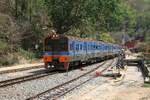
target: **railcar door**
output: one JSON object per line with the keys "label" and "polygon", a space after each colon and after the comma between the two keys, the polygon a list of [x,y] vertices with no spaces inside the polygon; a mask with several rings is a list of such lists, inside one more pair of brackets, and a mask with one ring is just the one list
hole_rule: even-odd
{"label": "railcar door", "polygon": [[68,48],[70,48],[69,51],[70,55],[72,56],[72,60],[74,60],[75,54],[75,41],[73,40],[74,41],[69,40],[70,47]]}

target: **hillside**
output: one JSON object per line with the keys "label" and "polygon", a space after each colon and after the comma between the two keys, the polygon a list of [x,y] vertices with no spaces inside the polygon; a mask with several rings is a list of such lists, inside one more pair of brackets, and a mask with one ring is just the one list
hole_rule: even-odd
{"label": "hillside", "polygon": [[[149,0],[128,0],[129,2],[124,1],[120,0],[101,0],[97,1],[97,0],[80,1],[62,0],[60,3],[60,0],[5,0],[1,0],[0,3],[0,65],[7,65],[15,63],[25,62],[29,60],[34,59],[40,58],[42,53],[43,47],[43,38],[52,32],[50,30],[55,30],[59,34],[65,34],[74,36],[83,37],[93,38],[98,40],[102,40],[107,42],[120,43],[121,39],[117,39],[122,37],[122,33],[124,32],[128,35],[133,36],[137,33],[148,33],[150,28],[149,27],[149,20],[148,22],[149,17],[144,13],[149,13]],[[39,48],[35,49],[35,45],[38,45]],[[24,61],[20,61],[21,58]],[[113,40],[112,36],[115,37]],[[129,3],[130,5],[126,4]]]}
{"label": "hillside", "polygon": [[137,10],[137,11],[142,12],[149,12],[150,11],[150,7],[149,4],[150,6],[150,1],[148,0],[128,0],[129,4]]}
{"label": "hillside", "polygon": [[137,24],[138,29],[138,33],[141,34],[143,34],[145,37],[145,42],[150,44],[149,40],[150,42],[150,0],[128,0],[130,5],[136,10],[137,16],[137,22],[138,26]]}

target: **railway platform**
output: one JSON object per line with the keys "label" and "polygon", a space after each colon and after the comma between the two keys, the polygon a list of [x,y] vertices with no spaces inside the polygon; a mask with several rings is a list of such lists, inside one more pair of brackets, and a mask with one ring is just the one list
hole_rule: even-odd
{"label": "railway platform", "polygon": [[26,64],[16,65],[8,67],[4,67],[0,68],[0,74],[8,73],[20,71],[32,69],[36,68],[40,68],[44,66],[44,63],[36,63],[32,64]]}
{"label": "railway platform", "polygon": [[137,63],[141,61],[142,59],[138,57],[138,56],[142,55],[140,53],[138,54],[133,54],[135,53],[128,55],[127,54],[124,61],[127,63]]}
{"label": "railway platform", "polygon": [[130,55],[126,56],[126,59],[124,61],[126,64],[132,66],[130,65],[134,65],[138,67],[138,70],[141,70],[142,74],[144,78],[144,82],[148,82],[149,84],[150,80],[150,71],[149,67],[145,64],[145,59],[142,57],[138,57],[142,54],[131,54],[133,55],[128,56]]}

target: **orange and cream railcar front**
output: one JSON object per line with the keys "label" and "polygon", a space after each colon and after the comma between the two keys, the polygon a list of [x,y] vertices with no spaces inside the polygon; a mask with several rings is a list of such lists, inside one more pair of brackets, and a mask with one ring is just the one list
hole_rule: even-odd
{"label": "orange and cream railcar front", "polygon": [[55,35],[51,35],[45,39],[45,48],[44,57],[43,57],[44,59],[45,67],[49,69],[64,69],[68,68],[70,60],[70,57],[68,51],[68,41],[67,43],[68,39],[67,38],[60,35],[59,35],[53,34]]}

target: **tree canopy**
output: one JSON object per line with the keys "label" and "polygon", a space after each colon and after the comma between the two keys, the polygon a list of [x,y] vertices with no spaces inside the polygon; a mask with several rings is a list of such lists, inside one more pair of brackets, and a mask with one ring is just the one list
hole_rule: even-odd
{"label": "tree canopy", "polygon": [[121,30],[124,21],[127,20],[129,25],[131,25],[127,27],[132,27],[133,24],[135,24],[134,20],[135,16],[134,12],[121,0],[45,0],[45,3],[47,7],[48,13],[49,16],[52,22],[52,26],[55,28],[58,33],[62,34],[69,31],[71,29],[75,27],[75,28],[84,27],[92,27],[92,30],[99,31],[112,31],[116,30],[117,31]]}
{"label": "tree canopy", "polygon": [[[111,35],[118,33],[120,34],[125,33],[133,37],[136,34],[143,34],[147,36],[146,41],[149,41],[148,36],[149,38],[150,26],[150,21],[149,4],[150,4],[149,0],[1,0],[0,5],[0,45],[2,45],[0,48],[0,54],[7,54],[20,51],[22,52],[29,51],[37,52],[42,51],[43,47],[43,38],[53,30],[54,30],[59,34],[63,34],[77,36],[82,38],[86,37],[113,43],[115,42]],[[37,50],[34,48],[37,43],[39,45],[39,49]],[[26,54],[25,52],[21,54]]]}

